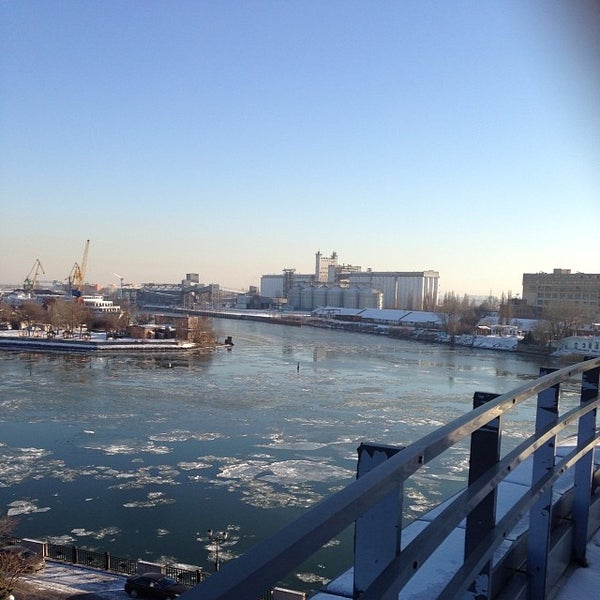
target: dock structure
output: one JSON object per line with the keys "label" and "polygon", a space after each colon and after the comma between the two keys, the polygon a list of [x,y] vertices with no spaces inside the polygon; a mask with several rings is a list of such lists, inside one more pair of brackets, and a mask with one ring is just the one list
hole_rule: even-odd
{"label": "dock structure", "polygon": [[158,353],[176,353],[188,351],[199,347],[196,343],[174,339],[161,339],[149,340],[128,338],[120,339],[109,339],[92,336],[88,339],[58,338],[49,339],[14,335],[2,335],[0,339],[0,350],[12,350],[38,352],[79,353],[87,354],[98,353],[127,353],[131,352]]}
{"label": "dock structure", "polygon": [[[313,596],[313,600],[425,598],[541,599],[554,597],[562,575],[575,565],[586,565],[587,544],[600,527],[600,463],[594,456],[600,436],[596,429],[600,366],[599,357],[560,369],[542,369],[538,378],[506,393],[476,392],[473,399],[473,410],[406,447],[392,448],[371,444],[360,448],[357,479],[239,558],[224,565],[220,571],[184,594],[181,600],[259,598],[345,528],[355,524],[354,565]],[[402,524],[402,505],[408,501],[403,490],[407,479],[463,440],[470,440],[469,476],[466,488],[405,528]],[[523,432],[523,441],[507,451],[502,450],[503,421],[519,407],[530,406],[536,417],[532,432]]]}

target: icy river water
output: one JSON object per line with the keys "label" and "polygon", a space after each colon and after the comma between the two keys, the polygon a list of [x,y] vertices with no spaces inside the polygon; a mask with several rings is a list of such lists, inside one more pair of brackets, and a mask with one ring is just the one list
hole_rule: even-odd
{"label": "icy river water", "polygon": [[[221,339],[230,334],[236,344],[232,351],[219,350],[210,355],[169,358],[153,356],[76,356],[0,352],[0,510],[18,517],[16,534],[105,551],[117,556],[198,565],[211,572],[214,558],[206,529],[229,530],[229,538],[221,549],[224,561],[237,556],[355,477],[357,448],[361,441],[405,445],[470,409],[474,391],[505,392],[538,375],[542,362],[512,353],[435,345],[356,333],[216,319],[213,326]],[[410,480],[407,520],[459,488],[466,478],[466,444],[445,455],[423,475]],[[351,564],[352,533],[350,529],[332,541],[284,583],[296,589],[313,590]],[[527,413],[506,422],[509,442],[523,436],[522,420],[532,420]]]}

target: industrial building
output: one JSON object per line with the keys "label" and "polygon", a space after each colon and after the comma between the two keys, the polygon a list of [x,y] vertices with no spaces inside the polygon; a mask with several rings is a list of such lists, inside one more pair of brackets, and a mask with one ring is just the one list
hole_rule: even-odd
{"label": "industrial building", "polygon": [[541,311],[553,304],[568,304],[580,306],[585,312],[587,316],[594,318],[600,316],[600,274],[572,273],[570,269],[555,268],[552,273],[525,273],[522,280],[523,290],[522,297],[525,302]]}
{"label": "industrial building", "polygon": [[233,305],[235,294],[224,292],[218,284],[206,284],[200,283],[198,274],[189,272],[180,284],[158,283],[145,283],[137,293],[136,302],[139,307],[152,306],[174,306],[195,309],[219,308],[227,299]]}
{"label": "industrial building", "polygon": [[431,270],[416,272],[362,270],[360,266],[342,265],[338,264],[338,256],[335,252],[329,257],[324,257],[320,251],[316,253],[315,274],[297,274],[294,269],[284,269],[282,274],[262,275],[261,280],[261,296],[271,298],[284,298],[290,309],[310,311],[321,306],[332,306],[361,309],[370,308],[420,310],[433,310],[437,304],[439,273]]}
{"label": "industrial building", "polygon": [[402,309],[424,311],[432,310],[437,306],[439,283],[439,272],[430,270],[418,272],[377,272],[369,271],[349,274],[349,281],[350,285],[380,290],[383,295],[383,308],[390,309]]}

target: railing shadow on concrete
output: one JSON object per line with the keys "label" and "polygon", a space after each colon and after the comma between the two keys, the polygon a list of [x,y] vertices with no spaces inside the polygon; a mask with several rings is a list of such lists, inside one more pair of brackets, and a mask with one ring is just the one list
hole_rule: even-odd
{"label": "railing shadow on concrete", "polygon": [[[355,522],[355,558],[350,583],[341,584],[342,592],[332,587],[314,596],[325,599],[352,598],[379,600],[412,596],[402,592],[417,580],[431,578],[423,566],[442,559],[457,567],[449,574],[445,572],[427,597],[452,598],[545,598],[572,560],[585,565],[586,543],[600,525],[600,506],[594,450],[600,436],[596,430],[600,357],[559,369],[542,369],[539,378],[504,394],[474,393],[474,409],[405,448],[364,447],[370,458],[361,474],[360,461],[357,480],[320,503],[278,533],[265,540],[183,595],[182,600],[234,600],[258,598],[263,590],[271,588],[346,527]],[[405,481],[435,458],[470,435],[469,482],[465,490],[433,511],[430,522],[422,528],[402,529],[402,509]],[[516,447],[501,457],[502,417],[517,406],[536,398],[535,431]],[[561,384],[573,382],[576,377],[580,387],[577,405],[560,415]],[[527,484],[519,486],[518,494],[501,487],[518,472],[527,472]],[[561,435],[576,427],[573,444],[557,452]],[[454,537],[460,539],[460,548],[447,541]]]}

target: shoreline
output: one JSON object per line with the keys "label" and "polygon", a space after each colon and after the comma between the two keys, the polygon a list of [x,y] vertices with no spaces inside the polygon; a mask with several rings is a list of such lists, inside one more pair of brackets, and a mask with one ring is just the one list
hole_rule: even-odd
{"label": "shoreline", "polygon": [[65,353],[121,353],[125,352],[162,353],[179,353],[202,349],[192,342],[182,342],[178,340],[139,340],[132,338],[113,340],[92,339],[88,340],[66,339],[50,339],[26,337],[17,335],[1,335],[0,340],[0,350],[13,351],[35,351]]}
{"label": "shoreline", "polygon": [[[211,318],[253,321],[272,324],[299,327],[305,326],[324,329],[340,330],[436,344],[518,353],[531,356],[542,356],[553,357],[554,348],[525,344],[517,336],[452,335],[440,330],[413,328],[369,322],[361,322],[316,318],[306,314],[284,314],[276,312],[261,313],[230,310],[194,310],[171,307],[164,314],[205,316]],[[200,347],[192,342],[170,339],[151,340],[131,338],[105,339],[105,334],[93,334],[91,340],[30,337],[12,334],[14,330],[0,332],[0,351],[32,351],[66,353],[97,354],[124,353],[183,353],[195,350],[202,351],[213,350],[221,346],[209,347]],[[153,305],[152,310],[160,308]]]}

